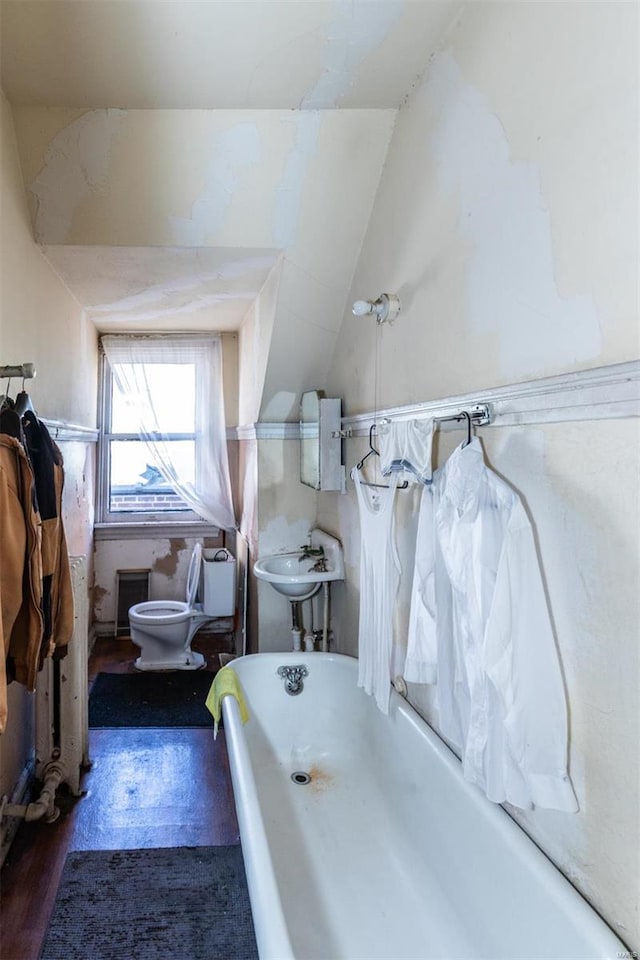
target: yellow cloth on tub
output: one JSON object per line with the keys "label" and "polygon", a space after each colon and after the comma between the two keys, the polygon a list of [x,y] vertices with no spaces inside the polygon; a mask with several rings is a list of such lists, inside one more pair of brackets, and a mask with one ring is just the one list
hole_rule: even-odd
{"label": "yellow cloth on tub", "polygon": [[245,724],[249,718],[249,714],[237,674],[230,666],[224,666],[216,674],[205,702],[205,705],[214,718],[214,739],[217,734],[218,726],[221,716],[221,707],[222,699],[227,695],[233,696],[238,702],[242,724]]}

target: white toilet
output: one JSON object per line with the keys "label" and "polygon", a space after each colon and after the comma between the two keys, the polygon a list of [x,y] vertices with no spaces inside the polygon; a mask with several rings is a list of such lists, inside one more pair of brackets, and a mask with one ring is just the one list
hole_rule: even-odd
{"label": "white toilet", "polygon": [[191,650],[191,640],[198,629],[214,618],[202,612],[202,605],[195,602],[199,581],[202,557],[202,547],[200,543],[196,543],[191,557],[187,580],[186,602],[164,600],[139,603],[129,608],[130,635],[132,640],[141,650],[141,654],[134,663],[139,670],[168,670],[172,669],[195,670],[204,666],[205,660],[201,654]]}

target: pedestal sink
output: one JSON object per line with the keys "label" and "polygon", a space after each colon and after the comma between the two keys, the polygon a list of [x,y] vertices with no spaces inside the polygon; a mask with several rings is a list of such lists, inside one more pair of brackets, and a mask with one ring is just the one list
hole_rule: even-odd
{"label": "pedestal sink", "polygon": [[344,563],[341,543],[322,530],[314,529],[311,534],[311,547],[316,550],[322,546],[326,569],[325,571],[311,569],[317,565],[318,556],[304,557],[303,549],[270,555],[255,562],[253,569],[256,577],[270,583],[273,588],[294,603],[307,599],[315,594],[323,582],[344,579]]}

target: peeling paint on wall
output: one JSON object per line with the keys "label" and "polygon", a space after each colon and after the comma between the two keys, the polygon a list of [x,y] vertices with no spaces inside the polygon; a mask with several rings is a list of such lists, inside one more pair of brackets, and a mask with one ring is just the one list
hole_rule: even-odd
{"label": "peeling paint on wall", "polygon": [[[244,277],[254,272],[271,270],[277,258],[272,256],[252,257],[223,264],[214,271],[205,271],[197,270],[185,276],[177,277],[152,285],[112,302],[90,305],[90,314],[108,314],[110,319],[127,319],[129,314],[145,306],[151,308],[149,314],[153,316],[174,310],[182,312],[194,301],[199,307],[204,296],[215,296],[220,299],[238,297],[255,298],[257,291],[249,291],[245,293],[227,292],[219,289],[213,294],[207,292],[209,285]],[[165,309],[158,309],[161,303]]]}
{"label": "peeling paint on wall", "polygon": [[404,4],[397,2],[379,2],[362,6],[336,1],[333,5],[333,16],[327,27],[321,75],[311,91],[301,101],[300,110],[285,121],[296,123],[295,142],[287,158],[280,183],[276,189],[273,229],[274,243],[281,248],[295,246],[304,185],[309,164],[317,149],[321,123],[321,109],[333,108],[353,85],[355,70],[382,42],[393,25],[401,16]]}
{"label": "peeling paint on wall", "polygon": [[169,549],[168,553],[161,557],[155,559],[152,569],[154,573],[159,573],[164,575],[171,579],[175,576],[179,561],[180,553],[186,549],[186,542],[184,538],[174,538],[169,540]]}
{"label": "peeling paint on wall", "polygon": [[206,193],[193,204],[190,219],[171,217],[170,221],[177,245],[192,246],[202,246],[223,227],[226,215],[240,184],[240,168],[259,163],[262,159],[262,147],[256,123],[245,121],[211,137],[211,158],[209,162]]}
{"label": "peeling paint on wall", "polygon": [[69,237],[75,213],[81,203],[106,182],[108,173],[113,141],[128,111],[117,109],[102,109],[87,112],[60,131],[51,142],[46,152],[43,166],[30,188],[36,199],[35,233],[37,241],[49,243],[65,243]]}
{"label": "peeling paint on wall", "polygon": [[474,333],[497,336],[502,374],[511,377],[597,358],[602,350],[601,331],[593,302],[585,296],[561,297],[555,281],[551,222],[542,191],[537,164],[511,161],[506,133],[485,96],[463,81],[461,70],[451,54],[443,53],[433,59],[427,83],[428,97],[440,116],[432,135],[442,190],[457,194],[459,202],[459,227],[471,243],[467,282],[468,314]]}
{"label": "peeling paint on wall", "polygon": [[275,200],[273,234],[274,243],[281,248],[288,248],[295,244],[303,191],[308,165],[316,152],[321,122],[321,114],[315,110],[293,114],[283,122],[296,124],[295,143],[287,157],[282,178],[275,192]]}
{"label": "peeling paint on wall", "polygon": [[108,596],[109,592],[107,589],[96,585],[93,588],[93,603],[95,608],[99,608],[101,606],[102,602],[106,596]]}
{"label": "peeling paint on wall", "polygon": [[335,107],[353,85],[355,69],[383,42],[392,26],[401,18],[405,2],[379,0],[373,4],[363,4],[345,3],[341,0],[335,0],[331,19],[327,27],[324,50],[322,75],[308,96],[301,103],[301,109],[311,110]]}

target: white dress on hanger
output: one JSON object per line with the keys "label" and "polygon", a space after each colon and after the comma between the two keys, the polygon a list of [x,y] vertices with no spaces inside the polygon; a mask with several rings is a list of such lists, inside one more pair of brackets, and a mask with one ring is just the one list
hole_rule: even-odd
{"label": "white dress on hanger", "polygon": [[383,713],[388,713],[392,674],[393,644],[393,618],[401,569],[394,534],[394,500],[398,480],[397,475],[391,476],[389,487],[379,488],[368,487],[362,482],[357,468],[353,473],[359,509],[361,537],[360,580],[359,656],[358,685],[375,698],[376,704]]}

